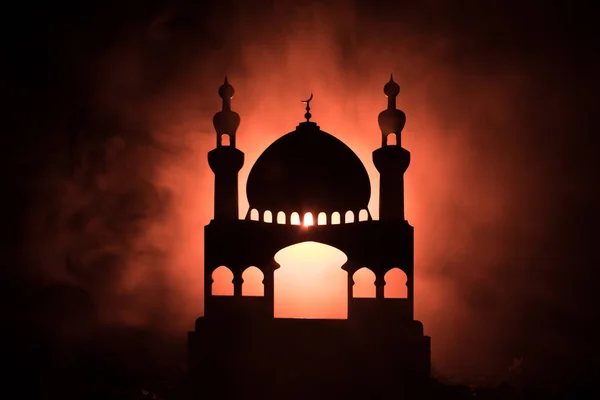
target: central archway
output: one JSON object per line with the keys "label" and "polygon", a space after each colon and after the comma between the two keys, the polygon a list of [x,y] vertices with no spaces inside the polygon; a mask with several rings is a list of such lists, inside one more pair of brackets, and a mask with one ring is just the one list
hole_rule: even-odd
{"label": "central archway", "polygon": [[341,268],[348,259],[345,253],[335,247],[316,242],[302,242],[282,249],[275,254],[275,260],[281,267],[275,271],[274,284],[274,313],[276,318],[336,319],[346,319],[348,314],[348,289],[347,272]]}

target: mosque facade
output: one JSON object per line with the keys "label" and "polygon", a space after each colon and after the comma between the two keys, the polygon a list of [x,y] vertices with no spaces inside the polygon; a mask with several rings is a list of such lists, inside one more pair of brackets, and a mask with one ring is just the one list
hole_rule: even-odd
{"label": "mosque facade", "polygon": [[[360,159],[347,145],[311,121],[310,99],[306,101],[305,119],[295,130],[280,137],[264,150],[250,171],[246,188],[250,210],[240,219],[238,199],[238,174],[244,163],[244,153],[237,148],[236,137],[241,118],[230,106],[234,90],[226,78],[219,90],[223,108],[213,118],[216,135],[216,147],[208,153],[208,161],[215,176],[214,217],[205,228],[205,252],[204,275],[205,315],[197,319],[194,331],[189,333],[189,369],[194,398],[246,399],[395,398],[405,387],[428,378],[430,373],[430,337],[424,335],[423,324],[414,319],[414,230],[404,216],[404,175],[410,163],[410,153],[402,147],[401,135],[406,119],[405,114],[395,106],[400,86],[391,78],[384,88],[388,107],[378,115],[382,146],[373,151],[373,162],[379,173],[379,218],[374,220],[369,210],[371,187],[368,173]],[[275,273],[281,267],[275,254],[293,244],[317,242],[343,251],[346,260],[341,268],[347,272],[347,319],[275,318]],[[375,289],[372,297],[354,297],[354,273],[366,267],[373,276]],[[263,295],[243,295],[244,273],[250,267],[259,269],[263,277]],[[406,280],[406,289],[400,298],[386,296],[386,276],[393,270],[401,270]],[[225,268],[231,273],[233,289],[229,296],[213,293],[213,272]]]}

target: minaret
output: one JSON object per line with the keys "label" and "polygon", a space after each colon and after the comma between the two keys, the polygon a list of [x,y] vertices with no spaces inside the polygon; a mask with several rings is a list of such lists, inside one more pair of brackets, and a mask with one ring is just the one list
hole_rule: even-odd
{"label": "minaret", "polygon": [[236,148],[236,132],[240,123],[240,116],[235,112],[231,110],[231,99],[234,94],[234,89],[228,82],[226,76],[224,83],[219,89],[219,95],[222,99],[222,110],[216,113],[213,118],[213,123],[216,133],[217,147],[208,153],[209,164],[215,175],[214,210],[214,220],[238,220],[238,173],[244,163],[244,153]]}
{"label": "minaret", "polygon": [[[396,98],[400,92],[400,88],[391,75],[389,82],[384,86],[384,92],[388,98],[388,108],[379,114],[378,121],[382,135],[382,147],[373,152],[373,162],[380,174],[379,220],[404,220],[404,174],[410,163],[410,153],[405,149],[401,147],[401,133],[406,121],[405,113],[396,108]],[[389,144],[389,134],[394,134],[396,138],[395,144]]]}

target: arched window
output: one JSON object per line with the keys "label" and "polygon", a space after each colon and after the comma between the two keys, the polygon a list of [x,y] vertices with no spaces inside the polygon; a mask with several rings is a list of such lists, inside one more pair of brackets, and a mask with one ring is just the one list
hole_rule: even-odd
{"label": "arched window", "polygon": [[394,146],[397,145],[397,137],[395,133],[391,133],[387,135],[386,140],[386,145],[390,146]]}
{"label": "arched window", "polygon": [[384,298],[408,298],[407,281],[407,276],[404,271],[398,268],[392,268],[385,274],[384,278],[385,282],[384,291]]}
{"label": "arched window", "polygon": [[313,217],[312,213],[308,212],[304,214],[303,225],[306,226],[310,226],[314,225]]}
{"label": "arched window", "polygon": [[300,225],[300,218],[298,212],[294,212],[291,214],[290,223],[293,225]]}
{"label": "arched window", "polygon": [[340,213],[338,212],[334,212],[332,215],[331,220],[331,224],[340,224]]}
{"label": "arched window", "polygon": [[254,266],[250,266],[244,271],[242,275],[243,282],[242,287],[242,296],[264,296],[264,286],[263,282],[264,276],[261,270]]}
{"label": "arched window", "polygon": [[223,134],[222,136],[221,134],[221,145],[224,146],[230,146],[231,137],[227,134]]}
{"label": "arched window", "polygon": [[254,221],[258,221],[259,219],[259,214],[258,210],[254,209],[253,208],[250,212],[250,219]]}
{"label": "arched window", "polygon": [[318,214],[318,225],[326,225],[327,223],[327,217],[326,213],[322,212]]}
{"label": "arched window", "polygon": [[353,223],[354,221],[354,213],[351,211],[347,211],[345,215],[345,223]]}
{"label": "arched window", "polygon": [[267,210],[266,210],[263,215],[263,218],[264,222],[268,223],[272,223],[272,215],[271,211]]}
{"label": "arched window", "polygon": [[368,210],[364,209],[359,212],[359,221],[367,221],[369,218]]}
{"label": "arched window", "polygon": [[215,296],[233,296],[234,292],[233,278],[234,278],[233,274],[231,270],[225,266],[220,266],[214,270],[211,276],[213,281],[212,285],[211,294]]}
{"label": "arched window", "polygon": [[277,223],[280,224],[285,224],[286,222],[286,215],[283,211],[279,211],[277,215]]}
{"label": "arched window", "polygon": [[376,298],[376,288],[375,283],[376,277],[374,273],[369,268],[363,267],[356,271],[353,276],[353,285],[352,294],[353,298]]}

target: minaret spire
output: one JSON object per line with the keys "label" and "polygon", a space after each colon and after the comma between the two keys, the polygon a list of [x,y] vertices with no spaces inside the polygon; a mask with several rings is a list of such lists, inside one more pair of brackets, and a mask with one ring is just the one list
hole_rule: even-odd
{"label": "minaret spire", "polygon": [[233,87],[229,84],[227,76],[225,77],[223,85],[219,88],[218,93],[222,100],[222,110],[216,113],[213,118],[213,123],[217,136],[217,147],[221,147],[223,143],[222,139],[224,134],[229,135],[231,148],[236,146],[236,132],[240,124],[240,118],[239,114],[231,110],[231,100],[235,92]]}
{"label": "minaret spire", "polygon": [[382,111],[379,115],[378,120],[382,135],[382,147],[387,145],[387,136],[392,133],[396,134],[397,145],[400,145],[400,135],[406,122],[406,117],[404,113],[396,108],[396,99],[400,92],[400,87],[393,79],[393,74],[391,74],[389,80],[384,87],[384,92],[388,99],[388,106],[386,110]]}

